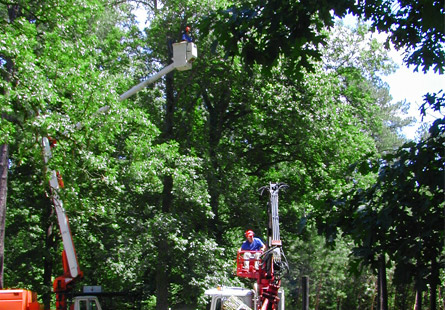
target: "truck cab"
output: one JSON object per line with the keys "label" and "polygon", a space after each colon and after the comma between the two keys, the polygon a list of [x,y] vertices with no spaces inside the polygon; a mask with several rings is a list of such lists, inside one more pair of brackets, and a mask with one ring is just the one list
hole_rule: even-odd
{"label": "truck cab", "polygon": [[[220,287],[209,289],[205,291],[205,295],[211,297],[209,310],[254,310],[258,309],[258,295],[255,290],[257,285],[254,285],[254,289],[249,289],[238,287]],[[278,310],[284,310],[284,291],[280,288],[278,295],[280,299],[278,305]]]}
{"label": "truck cab", "polygon": [[101,306],[97,297],[95,296],[78,296],[73,298],[72,310],[102,310]]}
{"label": "truck cab", "polygon": [[256,309],[256,303],[257,297],[254,290],[237,287],[216,287],[218,288],[209,289],[205,291],[205,295],[209,296],[211,297],[210,306],[210,310],[221,310],[226,309],[228,304],[234,305],[235,310],[251,310]]}

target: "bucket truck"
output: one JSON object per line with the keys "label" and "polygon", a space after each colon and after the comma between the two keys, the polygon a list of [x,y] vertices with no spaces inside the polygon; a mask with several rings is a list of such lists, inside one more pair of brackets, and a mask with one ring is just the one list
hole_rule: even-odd
{"label": "bucket truck", "polygon": [[[63,207],[63,203],[59,196],[59,191],[63,186],[63,181],[59,172],[53,170],[49,170],[51,198],[55,208],[64,249],[62,253],[62,260],[64,273],[53,281],[53,290],[56,295],[56,310],[68,310],[67,295],[73,289],[75,283],[83,278],[83,273],[79,266],[67,216]],[[179,71],[191,70],[193,61],[197,58],[197,46],[192,42],[182,41],[184,42],[173,43],[173,56],[172,63],[153,76],[130,89],[119,97],[119,101],[123,101],[136,93],[142,89],[175,69]],[[7,290],[0,290],[0,310],[42,310],[44,306],[37,301],[37,295],[33,292],[21,289]],[[97,297],[88,295],[89,296],[78,296],[73,298],[73,303],[69,310],[102,310],[101,306]],[[42,140],[45,165],[47,167],[48,162],[51,157],[51,149],[56,145],[56,140],[45,136]],[[105,106],[98,110],[96,114],[107,112],[111,107]],[[80,122],[75,125],[76,129],[80,129],[84,126]]]}
{"label": "bucket truck", "polygon": [[238,277],[250,279],[254,281],[253,288],[251,289],[236,287],[220,287],[206,290],[204,294],[211,297],[210,310],[238,310],[242,309],[247,310],[284,310],[284,292],[281,287],[281,277],[288,267],[282,248],[282,242],[280,238],[278,207],[278,194],[280,190],[289,187],[283,183],[272,183],[260,189],[261,194],[266,191],[269,192],[268,215],[269,215],[268,228],[268,249],[264,252],[239,250],[237,254],[237,266],[236,273]]}
{"label": "bucket truck", "polygon": [[[67,295],[74,287],[75,283],[83,278],[83,272],[80,270],[68,220],[62,201],[59,196],[59,190],[64,187],[62,178],[59,172],[47,168],[48,163],[52,155],[51,149],[56,145],[56,140],[49,137],[43,137],[42,142],[45,166],[49,176],[49,180],[51,199],[55,208],[58,224],[63,244],[62,260],[64,273],[60,276],[56,277],[53,283],[53,290],[56,295],[56,310],[68,310],[67,299]],[[0,310],[38,310],[43,309],[43,305],[37,302],[37,297],[35,293],[27,290],[0,290]],[[93,296],[80,296],[73,299],[73,310],[90,309],[102,310],[101,306],[97,297]]]}

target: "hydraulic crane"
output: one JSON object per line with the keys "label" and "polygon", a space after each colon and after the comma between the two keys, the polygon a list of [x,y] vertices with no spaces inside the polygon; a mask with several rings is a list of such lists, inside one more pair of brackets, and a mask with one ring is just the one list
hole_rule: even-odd
{"label": "hydraulic crane", "polygon": [[239,250],[237,254],[237,276],[250,279],[255,280],[253,290],[229,287],[221,287],[214,289],[206,290],[205,294],[212,297],[210,310],[219,310],[222,305],[225,309],[238,310],[236,309],[269,310],[284,310],[284,292],[280,290],[281,284],[281,277],[288,267],[282,248],[282,242],[280,238],[280,234],[278,208],[278,195],[280,190],[289,187],[283,183],[271,183],[267,186],[265,186],[260,189],[262,195],[266,190],[269,194],[268,213],[269,217],[268,224],[268,248],[263,254],[256,251],[247,251]]}
{"label": "hydraulic crane", "polygon": [[[59,194],[59,190],[64,187],[63,180],[59,172],[53,170],[49,170],[49,182],[51,195],[51,199],[55,208],[58,223],[63,244],[62,262],[64,273],[56,278],[53,283],[53,289],[56,295],[56,310],[67,310],[67,295],[74,287],[75,283],[83,278],[83,273],[79,266],[67,215],[63,206],[63,202],[60,198]],[[49,161],[52,156],[52,149],[57,143],[55,139],[48,137],[44,137],[42,140],[44,155],[45,167],[47,167]],[[101,309],[100,305],[96,297],[92,296],[87,296],[87,304],[97,304],[96,308]],[[76,310],[80,308],[75,301],[75,308]]]}

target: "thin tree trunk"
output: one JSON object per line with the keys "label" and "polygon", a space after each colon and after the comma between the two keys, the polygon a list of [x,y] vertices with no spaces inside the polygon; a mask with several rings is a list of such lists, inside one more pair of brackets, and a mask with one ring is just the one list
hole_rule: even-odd
{"label": "thin tree trunk", "polygon": [[422,310],[422,291],[418,288],[417,287],[416,292],[415,302],[414,309],[417,310]]}
{"label": "thin tree trunk", "polygon": [[439,279],[439,268],[438,264],[434,258],[431,265],[432,267],[430,283],[430,291],[431,289],[430,296],[430,310],[436,310],[437,308],[436,300],[437,298],[437,288],[440,282]]}
{"label": "thin tree trunk", "polygon": [[316,293],[315,308],[313,309],[318,310],[320,301],[320,296],[322,285],[322,281],[323,281],[321,278],[317,286]]}
{"label": "thin tree trunk", "polygon": [[438,295],[439,305],[439,309],[444,310],[445,310],[445,299],[442,298],[442,288],[440,285],[438,288]]}
{"label": "thin tree trunk", "polygon": [[[43,273],[43,285],[48,288],[52,287],[52,276],[54,263],[53,254],[56,249],[55,235],[54,228],[54,220],[53,222],[55,211],[53,205],[49,202],[46,207],[46,211],[43,219],[42,220],[42,225],[45,229],[46,233],[45,238],[45,250],[43,258],[43,264],[44,268]],[[51,302],[53,294],[51,290],[49,290],[44,292],[42,298],[44,305],[44,309],[50,309]]]}
{"label": "thin tree trunk", "polygon": [[341,305],[342,299],[339,295],[337,298],[337,308],[335,309],[340,310],[341,310]]}
{"label": "thin tree trunk", "polygon": [[4,267],[5,233],[5,228],[7,193],[7,182],[8,172],[9,152],[9,148],[7,144],[0,145],[0,289],[4,288],[3,276],[4,272]]}
{"label": "thin tree trunk", "polygon": [[378,280],[379,310],[388,310],[388,299],[387,291],[386,270],[386,264],[384,255],[381,255],[379,258]]}
{"label": "thin tree trunk", "polygon": [[[168,288],[169,284],[169,250],[167,236],[167,232],[161,232],[161,236],[158,242],[158,256],[156,270],[156,310],[169,310],[169,300],[168,302],[169,292]],[[163,182],[162,205],[162,213],[169,213],[171,209],[172,195],[173,181],[172,177],[166,175]]]}
{"label": "thin tree trunk", "polygon": [[303,295],[302,293],[303,303],[303,310],[309,310],[309,277],[307,276],[303,276],[302,279],[302,287]]}
{"label": "thin tree trunk", "polygon": [[220,186],[218,182],[220,179],[218,171],[219,167],[217,156],[217,148],[220,142],[221,134],[221,114],[217,112],[220,110],[215,107],[222,102],[212,102],[204,86],[201,92],[203,97],[204,103],[209,113],[209,125],[210,127],[208,139],[209,145],[209,155],[211,164],[211,168],[206,177],[208,184],[210,199],[210,204],[214,217],[210,221],[210,229],[214,234],[217,242],[220,243],[222,240],[222,233],[219,216],[219,208]]}
{"label": "thin tree trunk", "polygon": [[376,282],[374,278],[373,281],[375,284],[375,289],[373,291],[371,305],[371,310],[374,310],[375,301],[376,297],[377,294],[378,296],[378,278]]}
{"label": "thin tree trunk", "polygon": [[437,296],[437,285],[431,285],[430,300],[430,310],[437,310],[437,306],[436,302]]}
{"label": "thin tree trunk", "polygon": [[169,273],[168,270],[168,254],[169,252],[168,247],[167,240],[159,240],[158,249],[158,258],[156,266],[156,310],[166,310],[169,308],[168,295],[169,297],[168,286],[169,283],[168,278]]}
{"label": "thin tree trunk", "polygon": [[[6,218],[7,196],[7,180],[8,174],[9,152],[9,144],[2,144],[0,147],[0,289],[4,288],[4,254],[5,248],[4,244],[5,238],[5,222]],[[17,17],[19,13],[19,5],[7,5],[8,16],[9,22],[12,23]],[[6,68],[7,74],[5,78],[7,82],[11,82],[14,70],[14,66],[12,60],[8,57],[6,57]],[[8,95],[7,91],[4,95]]]}
{"label": "thin tree trunk", "polygon": [[[169,310],[169,301],[168,303],[169,291],[168,289],[169,285],[169,249],[168,245],[167,234],[161,233],[161,237],[158,244],[158,257],[156,273],[156,310]],[[174,99],[174,76],[173,72],[166,75],[166,107],[164,129],[162,136],[164,141],[168,141],[173,139],[174,115],[175,102]],[[171,175],[164,175],[163,183],[162,204],[162,213],[170,213],[172,209],[173,193],[172,195],[173,185],[173,179]],[[172,59],[173,55],[171,45],[172,41],[167,41],[169,55],[168,59]]]}

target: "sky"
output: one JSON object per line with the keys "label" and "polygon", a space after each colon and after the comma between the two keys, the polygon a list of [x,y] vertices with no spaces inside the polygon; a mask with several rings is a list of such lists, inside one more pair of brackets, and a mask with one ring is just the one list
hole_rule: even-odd
{"label": "sky", "polygon": [[[381,77],[389,86],[391,95],[394,102],[397,102],[405,100],[410,103],[409,116],[414,116],[417,120],[416,124],[403,130],[403,134],[410,139],[414,139],[418,127],[421,126],[421,118],[419,108],[423,102],[423,96],[427,93],[436,93],[445,88],[445,75],[435,74],[431,69],[426,75],[422,72],[414,72],[414,67],[407,68],[402,62],[402,54],[392,49],[390,55],[399,66],[395,73],[388,76]],[[430,114],[425,118],[424,122],[430,123],[440,116],[439,114],[434,115]]]}
{"label": "sky", "polygon": [[[388,84],[390,94],[394,102],[406,101],[411,105],[407,116],[415,117],[417,121],[413,126],[408,126],[402,130],[402,134],[408,138],[414,140],[416,136],[417,129],[424,123],[431,124],[437,118],[442,116],[438,114],[430,114],[422,120],[419,109],[423,102],[423,96],[429,93],[436,93],[445,88],[445,75],[439,75],[431,70],[425,74],[420,70],[414,73],[414,65],[408,68],[403,62],[403,51],[396,51],[392,46],[389,55],[399,67],[394,73],[387,76],[381,76],[382,80]],[[348,14],[343,20],[344,24],[352,26],[357,23],[357,17]],[[382,43],[386,39],[386,35],[374,33],[373,36],[377,36]]]}

